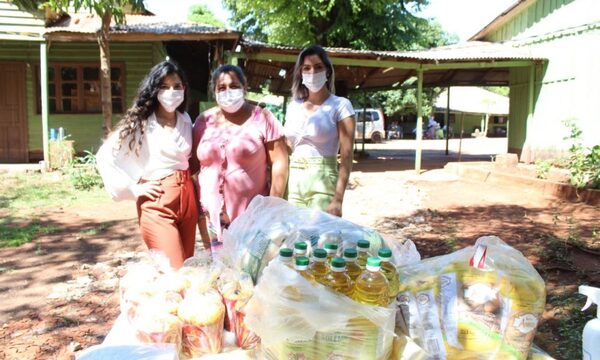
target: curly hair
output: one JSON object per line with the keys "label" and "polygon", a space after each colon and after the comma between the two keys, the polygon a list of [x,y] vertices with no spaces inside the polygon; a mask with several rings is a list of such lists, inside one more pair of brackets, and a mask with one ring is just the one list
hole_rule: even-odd
{"label": "curly hair", "polygon": [[119,133],[118,146],[119,150],[127,139],[129,149],[137,155],[141,147],[148,117],[158,109],[159,103],[157,97],[163,78],[172,74],[177,74],[181,80],[185,90],[184,101],[176,108],[180,112],[185,112],[187,108],[187,93],[188,85],[186,76],[182,69],[174,61],[170,60],[161,62],[153,67],[141,83],[138,89],[137,94],[132,106],[128,109],[125,115],[118,125]]}

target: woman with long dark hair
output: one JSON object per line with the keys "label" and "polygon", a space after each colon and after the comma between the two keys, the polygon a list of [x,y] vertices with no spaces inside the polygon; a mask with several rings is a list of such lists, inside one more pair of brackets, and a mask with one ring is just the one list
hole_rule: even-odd
{"label": "woman with long dark hair", "polygon": [[106,189],[114,200],[136,200],[139,223],[142,237],[148,248],[162,251],[167,255],[173,267],[177,268],[181,267],[185,259],[192,256],[194,252],[196,226],[198,219],[197,201],[189,169],[189,162],[192,146],[192,124],[189,115],[185,112],[187,104],[187,82],[183,71],[173,61],[164,61],[154,66],[141,84],[133,104],[116,128],[99,150],[97,156],[97,164]]}
{"label": "woman with long dark hair", "polygon": [[[288,188],[288,201],[299,206],[319,209],[337,216],[342,216],[342,207],[344,194],[352,167],[355,124],[353,107],[348,99],[336,96],[334,86],[335,78],[333,65],[324,49],[316,44],[302,50],[295,65],[293,76],[292,94],[293,98],[286,111],[285,134],[291,155],[290,160]],[[339,167],[337,158],[338,150],[340,154]]]}
{"label": "woman with long dark hair", "polygon": [[241,69],[233,65],[222,65],[212,74],[212,87],[218,106],[212,108],[199,115],[194,124],[193,136],[194,148],[191,162],[193,171],[199,169],[200,200],[204,213],[208,214],[212,250],[218,250],[222,243],[221,239],[222,229],[226,228],[234,219],[243,213],[251,200],[258,194],[282,197],[284,192],[287,179],[287,154],[282,127],[273,115],[267,110],[249,103],[245,100],[246,90],[246,79]]}

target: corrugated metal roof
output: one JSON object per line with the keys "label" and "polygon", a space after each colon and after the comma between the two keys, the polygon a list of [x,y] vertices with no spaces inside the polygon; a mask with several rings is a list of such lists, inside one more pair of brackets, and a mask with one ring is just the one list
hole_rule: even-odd
{"label": "corrugated metal roof", "polygon": [[[231,30],[202,24],[187,22],[175,22],[167,21],[157,16],[151,15],[126,15],[126,23],[121,25],[116,24],[113,22],[110,29],[111,33],[123,34],[128,33],[161,34],[194,34],[198,33],[207,34],[223,34],[240,35],[241,33]],[[100,20],[96,15],[76,13],[78,14],[69,14],[69,18],[65,20],[46,28],[46,33],[66,32],[71,33],[92,34],[97,32],[100,27]]]}
{"label": "corrugated metal roof", "polygon": [[[476,61],[499,60],[544,60],[544,57],[534,54],[531,49],[516,48],[509,45],[495,43],[476,41],[470,41],[462,43],[423,50],[403,51],[386,51],[356,50],[344,48],[325,48],[330,57],[350,57],[370,58],[379,60],[390,59],[400,59],[420,61],[430,61],[434,62],[445,61]],[[270,51],[281,53],[298,54],[301,49],[289,46],[267,44],[244,39],[241,43],[242,47],[251,51],[266,52]]]}

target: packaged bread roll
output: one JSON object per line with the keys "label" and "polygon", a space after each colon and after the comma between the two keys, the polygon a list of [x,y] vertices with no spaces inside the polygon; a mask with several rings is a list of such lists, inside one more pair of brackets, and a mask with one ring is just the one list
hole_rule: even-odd
{"label": "packaged bread roll", "polygon": [[188,292],[178,308],[178,316],[183,322],[183,336],[182,341],[184,354],[193,357],[198,357],[206,354],[217,353],[221,352],[222,348],[223,327],[225,312],[225,308],[220,295],[215,290],[202,293]]}

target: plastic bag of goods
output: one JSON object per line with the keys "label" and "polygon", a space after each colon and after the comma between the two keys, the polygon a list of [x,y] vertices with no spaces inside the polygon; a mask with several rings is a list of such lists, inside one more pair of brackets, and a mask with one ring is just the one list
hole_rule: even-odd
{"label": "plastic bag of goods", "polygon": [[409,241],[403,245],[397,243],[387,242],[375,231],[355,224],[343,219],[315,209],[299,208],[282,199],[274,197],[265,197],[258,195],[250,203],[244,214],[235,219],[224,233],[224,247],[218,256],[224,264],[234,269],[248,273],[256,284],[263,270],[270,260],[276,257],[281,246],[293,248],[296,241],[305,241],[308,246],[308,252],[313,247],[322,247],[325,241],[338,243],[338,256],[347,248],[355,248],[358,240],[365,239],[370,241],[370,254],[376,254],[380,247],[385,245],[391,248],[395,254],[402,254],[404,260],[398,263],[398,257],[394,258],[396,265],[404,264],[420,260],[420,256],[413,244]]}
{"label": "plastic bag of goods", "polygon": [[479,238],[474,247],[468,247],[447,255],[426,259],[417,264],[399,268],[401,288],[398,297],[399,309],[396,326],[409,336],[429,354],[429,359],[526,359],[545,305],[545,282],[525,257],[517,250],[511,247],[495,236]]}
{"label": "plastic bag of goods", "polygon": [[221,295],[215,290],[210,290],[203,293],[196,293],[188,292],[178,308],[178,316],[183,322],[183,336],[182,340],[183,348],[183,353],[191,357],[197,357],[207,354],[218,353],[222,351],[223,326],[225,313],[225,307]]}
{"label": "plastic bag of goods", "polygon": [[246,308],[246,325],[261,338],[261,347],[268,359],[352,359],[387,360],[392,352],[396,309],[392,306],[387,308],[358,303],[321,285],[306,279],[279,261],[272,261],[264,270],[261,280],[254,290],[254,294]]}
{"label": "plastic bag of goods", "polygon": [[168,343],[175,344],[176,349],[181,349],[182,322],[177,316],[172,314],[173,308],[173,304],[167,301],[162,301],[162,299],[154,299],[139,306],[136,316],[132,320],[132,326],[134,330],[136,338],[142,343],[151,344],[164,344]]}
{"label": "plastic bag of goods", "polygon": [[246,325],[245,320],[246,313],[245,308],[253,293],[253,284],[249,275],[245,273],[241,273],[230,269],[226,269],[219,278],[218,287],[226,307],[226,318],[225,323],[227,329],[235,334],[237,346],[243,349],[254,349],[260,340],[258,336],[249,330]]}

